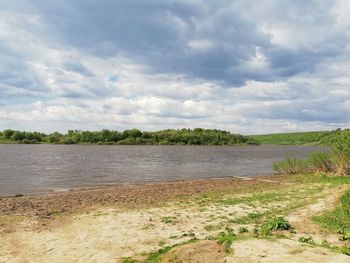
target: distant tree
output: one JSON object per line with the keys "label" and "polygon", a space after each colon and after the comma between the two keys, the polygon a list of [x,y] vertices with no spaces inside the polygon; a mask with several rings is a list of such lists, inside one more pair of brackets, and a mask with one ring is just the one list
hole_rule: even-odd
{"label": "distant tree", "polygon": [[62,137],[62,134],[58,133],[59,132],[55,132],[51,134],[48,136],[48,141],[51,143],[57,143],[59,142],[61,137]]}
{"label": "distant tree", "polygon": [[131,129],[129,130],[125,130],[123,133],[123,137],[126,138],[130,137],[133,138],[141,137],[142,136],[142,132],[140,130],[136,129]]}
{"label": "distant tree", "polygon": [[4,130],[3,133],[4,137],[8,139],[12,137],[12,135],[16,132],[14,130],[8,129],[6,130]]}

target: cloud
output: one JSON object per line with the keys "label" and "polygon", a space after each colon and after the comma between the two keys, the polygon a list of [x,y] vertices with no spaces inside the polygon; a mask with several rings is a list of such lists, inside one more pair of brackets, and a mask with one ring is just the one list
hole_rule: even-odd
{"label": "cloud", "polygon": [[249,1],[142,1],[132,2],[124,0],[116,1],[106,0],[98,2],[89,0],[39,2],[35,0],[25,1],[15,0],[10,2],[0,1],[0,129],[9,128],[41,129],[47,131],[73,129],[97,129],[106,128],[121,129],[133,127],[150,130],[166,128],[196,127],[219,128],[245,133],[257,133],[277,131],[327,129],[350,126],[350,77],[348,72],[350,53],[350,20],[345,11],[349,5],[347,1],[260,1],[256,3]]}

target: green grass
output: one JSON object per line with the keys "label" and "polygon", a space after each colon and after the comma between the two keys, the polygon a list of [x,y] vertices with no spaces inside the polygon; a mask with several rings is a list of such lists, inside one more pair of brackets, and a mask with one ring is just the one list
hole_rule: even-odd
{"label": "green grass", "polygon": [[272,231],[277,231],[288,230],[292,229],[292,227],[290,223],[282,217],[275,217],[277,218],[273,218],[264,222],[261,228],[261,232],[263,236],[270,236],[272,233]]}
{"label": "green grass", "polygon": [[255,135],[249,136],[254,140],[261,144],[284,145],[331,145],[338,141],[340,137],[344,136],[348,136],[350,134],[350,130],[347,129],[343,130],[338,129],[331,131],[322,131],[302,132],[286,133],[282,133],[259,135]]}
{"label": "green grass", "polygon": [[326,136],[330,134],[330,132],[326,131],[317,131],[313,132],[308,132],[286,133],[269,134],[263,135],[255,135],[251,136],[252,138],[262,144],[270,144],[287,145],[291,145],[320,144],[321,139]]}
{"label": "green grass", "polygon": [[160,259],[162,255],[169,251],[175,247],[187,244],[192,243],[197,241],[197,239],[192,239],[188,241],[187,241],[177,244],[175,244],[171,246],[167,246],[160,249],[156,251],[152,252],[149,254],[148,255],[145,261],[145,262],[150,263],[155,263],[159,262]]}
{"label": "green grass", "polygon": [[350,239],[350,190],[347,190],[340,199],[340,204],[336,208],[331,211],[329,211],[322,215],[313,217],[313,220],[320,224],[322,226],[329,231],[333,232],[337,232],[343,234],[344,239]]}
{"label": "green grass", "polygon": [[232,249],[231,246],[234,240],[236,240],[236,236],[231,229],[228,229],[227,232],[223,232],[219,233],[219,234],[216,238],[216,239],[220,244],[224,245],[226,254],[227,253],[232,253]]}

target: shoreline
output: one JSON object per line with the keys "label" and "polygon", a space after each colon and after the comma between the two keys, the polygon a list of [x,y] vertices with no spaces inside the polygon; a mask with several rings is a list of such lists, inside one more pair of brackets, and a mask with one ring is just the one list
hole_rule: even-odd
{"label": "shoreline", "polygon": [[177,183],[193,181],[206,181],[232,179],[247,180],[251,180],[254,178],[259,178],[256,180],[263,180],[260,178],[267,177],[271,177],[276,176],[279,174],[266,173],[268,174],[250,175],[237,175],[217,177],[203,178],[183,179],[167,181],[150,181],[130,183],[122,183],[114,182],[97,185],[92,185],[84,186],[52,188],[43,189],[39,190],[28,193],[18,191],[11,194],[0,195],[0,200],[3,198],[11,198],[28,197],[43,196],[60,194],[76,192],[84,191],[101,190],[117,188],[130,187],[140,187],[148,185],[157,185]]}
{"label": "shoreline", "polygon": [[0,197],[0,216],[8,215],[31,216],[47,217],[51,212],[60,213],[69,213],[98,206],[110,206],[122,208],[148,207],[157,204],[157,205],[172,201],[182,196],[192,196],[199,193],[233,188],[238,190],[249,187],[254,187],[258,185],[283,183],[288,181],[288,176],[276,175],[261,175],[252,177],[234,177],[203,179],[184,180],[168,182],[163,182],[127,185],[116,185],[79,189],[62,192],[56,192],[44,194]]}

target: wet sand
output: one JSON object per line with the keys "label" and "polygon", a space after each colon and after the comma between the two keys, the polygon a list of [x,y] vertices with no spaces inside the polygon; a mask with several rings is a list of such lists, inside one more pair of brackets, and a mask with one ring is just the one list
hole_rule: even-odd
{"label": "wet sand", "polygon": [[85,189],[46,195],[11,197],[4,197],[0,198],[0,215],[38,216],[44,218],[50,217],[53,212],[58,213],[66,213],[75,212],[98,206],[107,206],[112,205],[119,208],[132,208],[147,207],[164,203],[175,199],[181,196],[190,196],[202,192],[207,192],[214,191],[219,189],[223,190],[233,188],[237,190],[248,188],[260,187],[267,184],[275,184],[289,181],[287,177],[274,175],[274,176],[259,176],[252,178],[232,178],[201,180],[194,180],[160,183],[126,186],[107,186],[103,188],[95,189]]}

